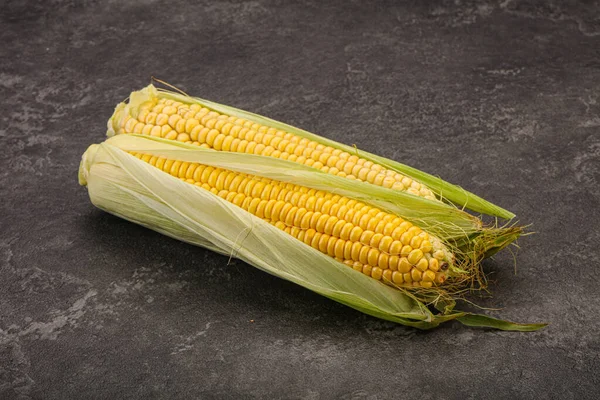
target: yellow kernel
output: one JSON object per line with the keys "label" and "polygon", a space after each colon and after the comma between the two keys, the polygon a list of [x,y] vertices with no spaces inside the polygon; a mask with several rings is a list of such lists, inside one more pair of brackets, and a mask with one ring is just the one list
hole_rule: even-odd
{"label": "yellow kernel", "polygon": [[423,240],[421,243],[420,248],[423,252],[424,253],[430,253],[432,250],[432,244],[431,242],[427,240]]}
{"label": "yellow kernel", "polygon": [[283,203],[283,207],[282,205],[278,218],[280,220],[285,221],[288,214],[294,207],[289,203],[282,202]]}
{"label": "yellow kernel", "polygon": [[310,228],[310,219],[312,218],[313,212],[309,211],[303,215],[299,225],[301,228],[302,229],[306,229]]}
{"label": "yellow kernel", "polygon": [[330,167],[335,167],[337,162],[340,160],[339,157],[335,156],[336,155],[332,155],[328,157],[326,161],[326,165]]}
{"label": "yellow kernel", "polygon": [[311,216],[310,222],[310,226],[312,229],[316,229],[318,222],[322,215],[320,212],[313,212]]}
{"label": "yellow kernel", "polygon": [[361,243],[357,242],[353,242],[352,246],[351,247],[351,258],[356,261],[360,261],[360,253],[364,246]]}
{"label": "yellow kernel", "polygon": [[174,130],[169,130],[164,136],[165,139],[174,140],[177,138],[178,133]]}
{"label": "yellow kernel", "polygon": [[351,235],[355,227],[353,224],[346,222],[341,229],[339,233],[339,236],[341,239],[348,240],[356,241],[358,239],[353,238]]}
{"label": "yellow kernel", "polygon": [[398,269],[398,265],[400,261],[400,257],[393,255],[389,257],[388,263],[389,269],[393,270],[394,271]]}
{"label": "yellow kernel", "polygon": [[395,240],[400,240],[402,235],[405,231],[401,227],[397,227],[392,231],[391,235],[394,239]]}
{"label": "yellow kernel", "polygon": [[326,249],[326,253],[331,256],[335,256],[335,245],[338,239],[332,236],[330,236],[327,242]]}
{"label": "yellow kernel", "polygon": [[186,121],[187,120],[181,119],[177,121],[174,127],[175,130],[180,133],[185,133],[185,125]]}
{"label": "yellow kernel", "polygon": [[367,173],[366,180],[370,183],[374,183],[376,178],[378,174],[378,172],[373,170],[371,170]]}
{"label": "yellow kernel", "polygon": [[218,134],[214,139],[212,146],[215,150],[222,150],[222,145],[226,137],[224,134]]}
{"label": "yellow kernel", "polygon": [[384,185],[383,184],[383,182],[386,177],[386,176],[380,173],[376,175],[373,181],[373,184],[380,186]]}
{"label": "yellow kernel", "polygon": [[174,176],[178,176],[179,167],[181,166],[181,161],[174,161],[170,168],[169,173]]}
{"label": "yellow kernel", "polygon": [[410,273],[411,277],[413,281],[420,281],[422,278],[422,272],[419,270],[415,268],[413,268]]}
{"label": "yellow kernel", "polygon": [[381,185],[387,188],[393,188],[393,186],[396,182],[394,178],[388,176],[386,177],[385,177]]}
{"label": "yellow kernel", "polygon": [[344,258],[344,250],[347,242],[346,241],[341,239],[337,239],[335,243],[334,253],[336,257],[340,258]]}
{"label": "yellow kernel", "polygon": [[192,131],[196,132],[197,129],[197,137],[195,140],[202,144],[205,144],[208,134],[211,131],[207,128],[203,127],[200,129],[196,128]]}
{"label": "yellow kernel", "polygon": [[372,271],[372,266],[371,266],[367,264],[363,265],[363,271],[362,269],[363,274],[370,276]]}
{"label": "yellow kernel", "polygon": [[407,221],[403,221],[399,226],[403,231],[404,232],[408,231],[413,225],[409,222]]}
{"label": "yellow kernel", "polygon": [[262,154],[266,147],[264,144],[260,143],[257,143],[253,151],[253,154],[260,155]]}
{"label": "yellow kernel", "polygon": [[207,133],[205,142],[210,146],[213,147],[213,144],[217,136],[221,135],[220,134],[217,130],[213,129],[212,129]]}
{"label": "yellow kernel", "polygon": [[186,174],[188,169],[190,165],[188,162],[182,162],[179,169],[177,173],[177,176],[181,178],[186,178]]}
{"label": "yellow kernel", "polygon": [[435,281],[436,276],[435,272],[428,270],[427,270],[423,272],[422,276],[422,280],[427,282],[431,282]]}
{"label": "yellow kernel", "polygon": [[239,138],[239,134],[243,128],[242,127],[238,125],[235,125],[230,129],[229,134],[235,138]]}
{"label": "yellow kernel", "polygon": [[412,238],[410,242],[411,247],[415,248],[413,249],[419,248],[422,242],[422,238],[418,236],[416,236]]}
{"label": "yellow kernel", "polygon": [[382,274],[382,278],[384,282],[388,283],[392,282],[392,277],[393,273],[394,272],[389,269],[384,269]]}
{"label": "yellow kernel", "polygon": [[428,268],[429,264],[426,258],[422,258],[416,263],[415,267],[422,271],[426,271]]}
{"label": "yellow kernel", "polygon": [[209,175],[207,182],[211,188],[215,187],[216,186],[216,182],[221,171],[222,170],[216,169]]}
{"label": "yellow kernel", "polygon": [[389,253],[390,251],[391,246],[394,242],[393,238],[389,236],[383,236],[379,243],[379,250],[383,252]]}
{"label": "yellow kernel", "polygon": [[133,133],[140,134],[145,126],[145,124],[139,122],[134,126],[133,130]]}
{"label": "yellow kernel", "polygon": [[407,257],[409,262],[414,265],[416,265],[419,260],[423,258],[423,252],[419,249],[415,249],[409,253],[408,257]]}
{"label": "yellow kernel", "polygon": [[421,287],[430,288],[433,286],[433,282],[426,281],[422,281],[420,282],[419,282]]}
{"label": "yellow kernel", "polygon": [[391,238],[391,235],[396,226],[394,223],[388,222],[383,222],[386,224],[382,227],[384,228],[380,231],[386,236],[390,236]]}
{"label": "yellow kernel", "polygon": [[368,255],[370,248],[367,246],[361,246],[360,251],[358,255],[358,261],[359,261],[363,264],[368,264]]}
{"label": "yellow kernel", "polygon": [[407,231],[401,235],[400,240],[404,244],[410,244],[410,242],[412,239],[414,235],[413,233]]}
{"label": "yellow kernel", "polygon": [[254,215],[256,215],[256,211],[258,206],[260,202],[260,199],[256,198],[252,198],[248,206],[248,212],[249,212]]}
{"label": "yellow kernel", "polygon": [[164,99],[161,99],[152,109],[152,111],[158,113],[162,112],[165,106],[164,101]]}
{"label": "yellow kernel", "polygon": [[144,125],[141,131],[141,134],[145,135],[149,135],[153,127],[152,125]]}
{"label": "yellow kernel", "polygon": [[190,138],[188,134],[186,133],[181,133],[177,135],[176,140],[183,142],[191,141],[190,140]]}
{"label": "yellow kernel", "polygon": [[168,115],[172,115],[177,113],[177,109],[173,106],[169,105],[165,107],[164,107],[162,111],[163,113]]}
{"label": "yellow kernel", "polygon": [[140,119],[140,121],[144,122],[147,124],[152,124],[152,126],[155,122],[157,117],[157,113],[153,112],[149,112],[146,116],[145,119]]}
{"label": "yellow kernel", "polygon": [[224,151],[230,151],[232,142],[235,140],[232,136],[226,136],[221,145],[221,149]]}
{"label": "yellow kernel", "polygon": [[149,133],[151,136],[160,137],[161,135],[161,127],[157,126],[153,126],[150,131]]}
{"label": "yellow kernel", "polygon": [[375,233],[372,237],[369,243],[370,246],[374,248],[375,248],[379,247],[379,243],[380,243],[383,236],[381,233]]}
{"label": "yellow kernel", "polygon": [[372,229],[369,229],[369,222],[373,220],[372,216],[366,213],[362,213],[364,214],[357,214],[357,219],[359,216],[359,218],[356,224],[360,226],[362,228],[366,230],[372,231]]}
{"label": "yellow kernel", "polygon": [[168,117],[168,124],[174,129],[176,128],[177,124],[182,118],[180,115],[176,114],[173,114]]}
{"label": "yellow kernel", "polygon": [[398,264],[398,271],[400,271],[402,273],[407,273],[412,269],[412,265],[411,264],[406,257],[401,257]]}
{"label": "yellow kernel", "polygon": [[406,257],[411,253],[413,249],[408,245],[404,245],[406,246],[403,246],[400,252],[400,254],[402,257]]}
{"label": "yellow kernel", "polygon": [[377,267],[373,267],[371,271],[371,277],[377,280],[381,280],[383,272],[383,271],[381,268]]}
{"label": "yellow kernel", "polygon": [[413,236],[419,235],[422,231],[419,227],[415,226],[413,226],[408,229],[408,232],[413,234]]}
{"label": "yellow kernel", "polygon": [[280,216],[280,218],[287,224],[285,225],[293,226],[294,218],[295,220],[295,215],[298,209],[298,207],[292,206],[286,214],[285,216],[285,220],[284,218]]}
{"label": "yellow kernel", "polygon": [[436,258],[430,258],[429,261],[428,268],[432,271],[436,272],[440,269],[439,262]]}
{"label": "yellow kernel", "polygon": [[[262,200],[258,205],[256,209],[256,216],[260,218],[264,218],[265,214],[265,209],[267,205],[268,201],[266,200]],[[303,236],[301,237],[299,233],[298,236],[298,240],[303,241],[304,237]],[[301,231],[301,234],[304,235],[305,231]]]}
{"label": "yellow kernel", "polygon": [[403,274],[397,271],[394,271],[392,274],[392,279],[393,283],[397,284],[401,284],[404,283]]}
{"label": "yellow kernel", "polygon": [[191,134],[194,129],[199,126],[199,122],[197,119],[193,118],[192,118],[185,121],[185,132],[189,134]]}
{"label": "yellow kernel", "polygon": [[252,154],[254,154],[254,150],[256,149],[257,143],[255,142],[248,142],[247,147],[246,145],[245,153]]}
{"label": "yellow kernel", "polygon": [[222,132],[222,128],[227,122],[226,120],[219,118],[218,119],[216,123],[215,122],[214,128]]}
{"label": "yellow kernel", "polygon": [[365,181],[369,179],[367,179],[369,172],[371,171],[367,168],[362,167],[356,174],[354,172],[353,175],[354,175],[359,179],[357,180]]}
{"label": "yellow kernel", "polygon": [[327,214],[321,214],[317,222],[316,226],[317,226],[316,230],[321,232],[325,232],[325,228],[330,218]]}
{"label": "yellow kernel", "polygon": [[373,266],[378,265],[378,261],[380,253],[379,250],[375,249],[376,248],[372,248],[368,250],[367,258],[368,264]]}
{"label": "yellow kernel", "polygon": [[405,189],[404,185],[400,182],[396,182],[398,181],[394,182],[391,188],[391,189],[399,191],[404,191]]}
{"label": "yellow kernel", "polygon": [[401,242],[397,240],[393,240],[390,245],[388,251],[388,253],[392,255],[396,255],[400,254],[403,247],[402,242]]}
{"label": "yellow kernel", "polygon": [[[341,234],[340,236],[341,231],[346,224],[346,222],[342,220],[338,220],[335,224],[332,229],[332,235],[336,236],[337,237],[341,237]],[[332,217],[335,218],[337,217]]]}
{"label": "yellow kernel", "polygon": [[217,121],[216,119],[212,118],[211,113],[208,114],[199,121],[208,128],[211,129],[213,129]]}
{"label": "yellow kernel", "polygon": [[360,242],[366,244],[367,246],[370,242],[375,233],[373,231],[367,230],[363,230],[361,235],[359,239]]}
{"label": "yellow kernel", "polygon": [[387,270],[389,267],[389,260],[390,256],[388,254],[384,253],[380,253],[377,264],[380,268],[385,269]]}
{"label": "yellow kernel", "polygon": [[177,136],[177,132],[172,129],[168,124],[164,124],[166,125],[161,126],[161,137],[165,137],[171,133],[171,138],[174,134],[175,138]]}

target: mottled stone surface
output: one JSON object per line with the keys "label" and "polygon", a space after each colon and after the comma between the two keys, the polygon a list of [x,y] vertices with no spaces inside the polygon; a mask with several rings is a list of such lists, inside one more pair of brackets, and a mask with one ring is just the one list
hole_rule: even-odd
{"label": "mottled stone surface", "polygon": [[[129,1],[2,1],[0,12],[0,399],[162,398],[219,398],[366,399],[410,398],[591,399],[598,394],[600,358],[599,222],[600,212],[600,4],[596,1],[410,2],[293,2],[260,0],[243,2]],[[534,333],[510,333],[466,328],[453,323],[426,333],[371,318],[241,263],[172,240],[94,209],[76,178],[79,158],[89,144],[103,140],[106,122],[114,105],[153,76],[161,77],[193,94],[270,116],[438,174],[512,210],[537,233],[520,241],[517,275],[507,250],[485,265],[493,275],[493,297],[479,304],[501,309],[490,314],[524,322],[551,322],[547,329]]]}

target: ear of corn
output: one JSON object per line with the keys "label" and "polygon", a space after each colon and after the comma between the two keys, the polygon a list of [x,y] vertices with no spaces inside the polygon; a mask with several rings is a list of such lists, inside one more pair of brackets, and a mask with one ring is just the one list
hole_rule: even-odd
{"label": "ear of corn", "polygon": [[318,169],[333,175],[349,178],[400,191],[434,201],[442,198],[463,208],[511,220],[514,214],[439,178],[405,165],[325,138],[268,118],[206,100],[157,89],[151,85],[142,90],[132,93],[127,104],[121,103],[116,109],[108,124],[108,136],[123,133],[148,135],[221,150],[255,154],[288,160]]}
{"label": "ear of corn", "polygon": [[[435,287],[422,286],[423,295],[390,282],[384,285],[384,277],[357,271],[325,248],[304,243],[291,233],[295,218],[266,222],[254,208],[261,202],[243,200],[240,208],[228,193],[222,193],[224,181],[230,178],[229,187],[239,188],[240,192],[253,194],[249,179],[242,190],[241,184],[232,186],[232,181],[242,174],[255,176],[253,190],[263,179],[297,184],[300,179],[305,187],[318,190],[326,181],[328,192],[339,191],[352,200],[365,202],[366,216],[373,207],[384,205],[393,208],[398,196],[409,196],[383,187],[383,196],[369,194],[363,184],[301,166],[286,168],[291,162],[245,154],[223,153],[137,136],[121,135],[89,148],[83,157],[79,173],[80,184],[87,185],[91,200],[97,207],[175,238],[241,259],[267,272],[296,283],[325,296],[376,317],[423,329],[431,328],[449,320],[456,319],[470,326],[485,326],[509,330],[534,330],[544,326],[539,324],[517,324],[453,310],[453,302],[446,302],[441,314],[432,313],[420,300],[436,294]],[[414,280],[428,282],[422,276],[436,269],[435,263],[419,266],[426,253],[430,254],[434,246],[422,243],[427,235],[417,236],[423,239],[410,242],[419,252],[406,254]],[[446,240],[440,238],[437,247],[443,254],[439,257],[450,264],[449,275],[459,277],[472,272],[459,268],[462,255]],[[453,209],[443,203],[417,198],[416,203],[404,202],[402,206],[405,212],[416,211],[422,201]],[[399,215],[387,217],[376,214],[383,220],[401,224]],[[285,197],[286,201],[303,190],[288,185],[290,195]],[[193,163],[198,163],[190,178],[185,177]],[[335,186],[342,181],[351,183],[342,189]],[[194,178],[200,164],[206,167]],[[368,257],[365,261],[369,264],[375,260]],[[388,242],[385,251],[392,253]],[[358,237],[357,245],[365,247]],[[384,235],[376,243],[381,246]],[[388,194],[395,200],[385,200]],[[285,225],[281,231],[278,221]],[[426,237],[435,241],[435,235]],[[209,174],[201,175],[213,167]]]}

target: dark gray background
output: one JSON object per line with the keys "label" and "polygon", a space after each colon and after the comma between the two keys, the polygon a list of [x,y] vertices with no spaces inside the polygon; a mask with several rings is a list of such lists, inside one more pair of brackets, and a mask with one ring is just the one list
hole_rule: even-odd
{"label": "dark gray background", "polygon": [[[244,2],[128,1],[3,1],[0,10],[0,399],[151,398],[263,398],[314,399],[595,398],[600,380],[598,241],[600,162],[600,6],[598,2],[516,1],[405,3],[248,1]],[[489,313],[522,322],[551,322],[551,326],[537,333],[512,333],[466,328],[454,322],[428,333],[376,320],[233,260],[175,241],[96,210],[77,181],[78,160],[88,145],[103,140],[106,121],[116,104],[149,82],[152,75],[165,79],[192,94],[264,114],[442,176],[515,212],[537,234],[521,239],[516,275],[510,251],[485,264],[493,279],[493,298],[477,302],[500,310]]]}

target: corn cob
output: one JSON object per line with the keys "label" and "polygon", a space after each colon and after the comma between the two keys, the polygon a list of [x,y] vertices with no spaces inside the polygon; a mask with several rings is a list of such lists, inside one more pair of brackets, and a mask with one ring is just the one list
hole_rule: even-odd
{"label": "corn cob", "polygon": [[[501,248],[518,236],[520,230],[483,229],[479,234],[487,240],[474,247],[478,235],[470,234],[465,240],[470,251],[455,253],[458,248],[420,228],[390,209],[405,210],[418,220],[431,211],[422,209],[417,197],[400,208],[395,201],[397,195],[383,191],[376,197],[360,183],[344,183],[346,179],[317,172],[304,173],[306,167],[289,167],[290,162],[251,155],[212,151],[172,141],[141,136],[119,135],[99,145],[92,145],[83,156],[79,174],[80,183],[87,186],[90,198],[97,207],[170,236],[225,254],[233,255],[265,271],[289,280],[370,315],[427,330],[454,318],[466,325],[494,327],[499,329],[528,331],[540,329],[545,324],[518,324],[455,310],[453,300],[444,294],[474,271],[457,268],[477,259],[487,250]],[[461,212],[441,202],[427,202],[447,226],[462,219]],[[442,314],[435,314],[418,299],[434,302]]]}
{"label": "corn cob", "polygon": [[137,134],[163,138],[221,151],[239,152],[273,157],[300,163],[331,174],[361,181],[423,197],[429,200],[436,200],[434,193],[426,186],[414,179],[386,168],[381,165],[349,153],[291,133],[248,120],[215,111],[196,103],[180,101],[162,97],[159,92],[149,90],[149,94],[139,106],[133,107],[119,106],[111,119],[109,130],[117,134]]}
{"label": "corn cob", "polygon": [[130,152],[136,157],[163,171],[188,183],[196,185],[236,205],[291,235],[295,238],[364,274],[388,284],[404,286],[416,286],[429,288],[445,281],[447,268],[453,257],[446,247],[436,238],[409,222],[397,216],[345,197],[296,185],[199,164],[179,161],[137,152]]}

